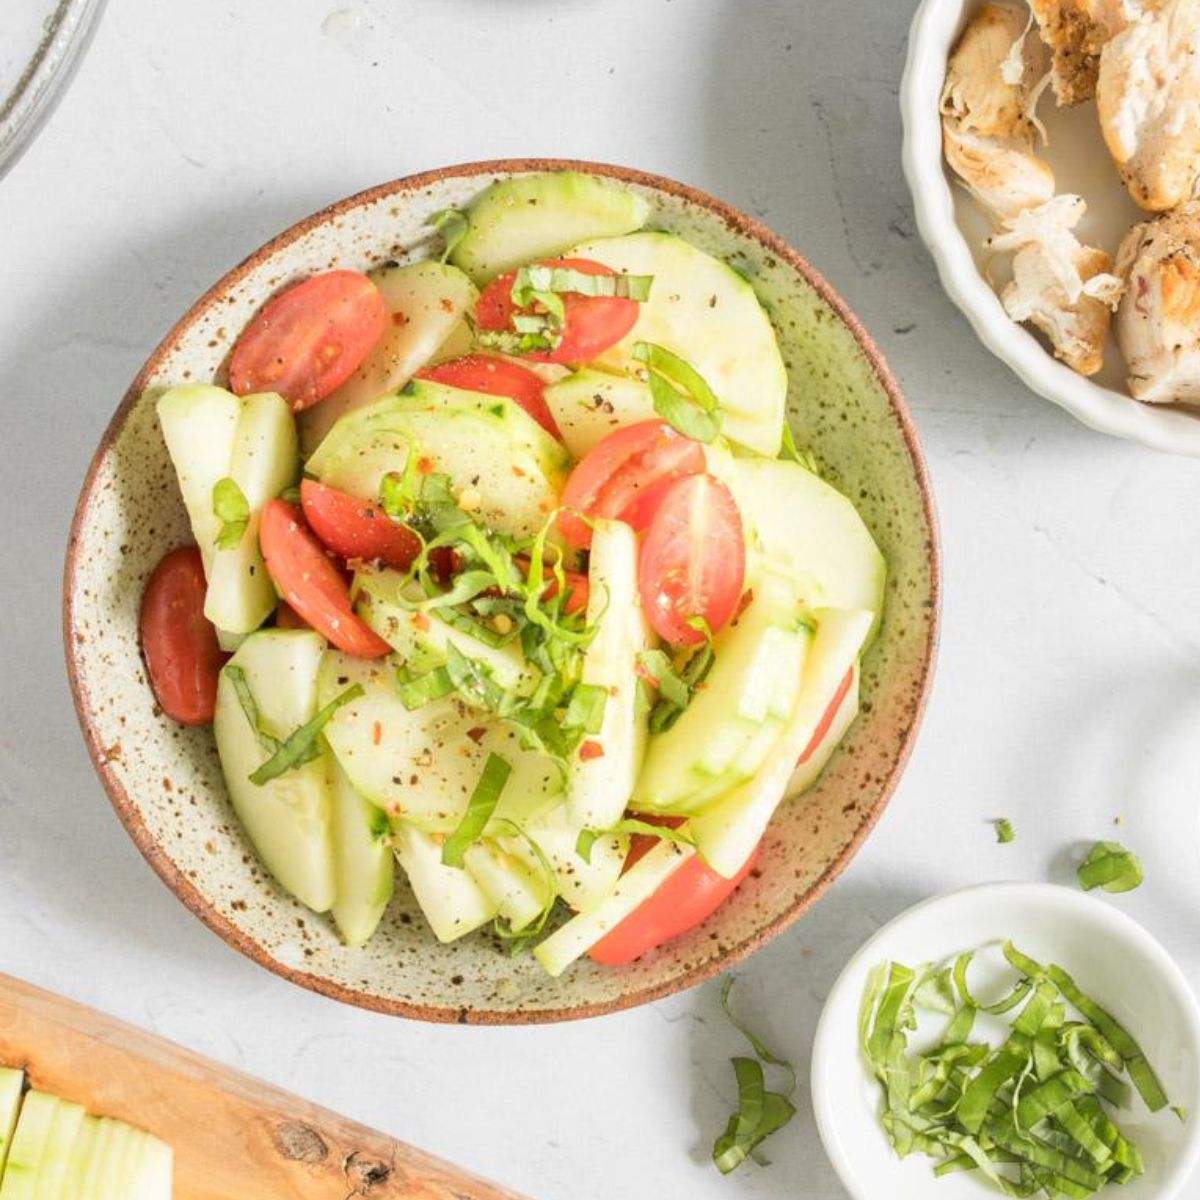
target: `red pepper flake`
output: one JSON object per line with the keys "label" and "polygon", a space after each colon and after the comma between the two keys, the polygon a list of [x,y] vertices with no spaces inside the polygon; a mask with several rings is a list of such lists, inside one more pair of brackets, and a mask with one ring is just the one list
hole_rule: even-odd
{"label": "red pepper flake", "polygon": [[429,630],[431,625],[430,618],[424,612],[415,612],[412,616],[412,623],[415,628],[424,632]]}
{"label": "red pepper flake", "polygon": [[402,326],[408,323],[408,318],[402,311],[396,311],[392,313],[391,319],[393,324],[397,326]]}
{"label": "red pepper flake", "polygon": [[523,478],[526,476],[526,472],[514,463],[511,468],[513,474],[518,477]]}
{"label": "red pepper flake", "polygon": [[581,761],[589,761],[604,756],[604,748],[600,743],[591,739],[583,741],[579,748],[579,757]]}
{"label": "red pepper flake", "polygon": [[373,745],[378,746],[381,744],[382,736],[382,729],[381,722],[375,721],[373,725],[372,734],[372,739]]}
{"label": "red pepper flake", "polygon": [[427,456],[423,456],[418,459],[417,466],[418,472],[423,475],[427,475],[432,474],[435,468],[435,464],[433,460]]}
{"label": "red pepper flake", "polygon": [[481,741],[487,731],[485,727],[477,726],[467,730],[467,735],[471,740],[477,744]]}
{"label": "red pepper flake", "polygon": [[439,305],[443,311],[449,314],[455,312],[455,306],[452,300],[446,296],[439,299]]}

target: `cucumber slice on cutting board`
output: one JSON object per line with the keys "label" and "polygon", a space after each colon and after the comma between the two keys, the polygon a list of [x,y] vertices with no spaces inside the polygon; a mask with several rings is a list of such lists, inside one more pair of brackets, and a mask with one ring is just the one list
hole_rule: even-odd
{"label": "cucumber slice on cutting board", "polygon": [[244,396],[234,438],[231,459],[227,474],[239,486],[249,505],[250,521],[237,544],[227,549],[214,546],[209,563],[205,615],[217,628],[229,634],[246,634],[258,628],[273,612],[277,603],[275,588],[267,572],[259,546],[258,527],[262,506],[296,482],[300,472],[299,448],[294,419],[287,403],[275,392]]}
{"label": "cucumber slice on cutting board", "polygon": [[0,1067],[0,1178],[1,1180],[21,1106],[24,1082],[24,1072],[16,1069]]}
{"label": "cucumber slice on cutting board", "polygon": [[874,614],[861,610],[819,610],[815,615],[817,629],[805,663],[798,704],[789,724],[754,777],[732,791],[690,823],[698,849],[710,866],[728,879],[736,875],[762,837],[773,812],[784,797],[798,760],[810,743],[848,671],[853,670],[871,629]]}
{"label": "cucumber slice on cutting board", "polygon": [[616,429],[643,421],[657,418],[648,384],[636,377],[583,367],[549,385],[544,391],[545,401],[573,458],[580,460],[601,440]]}
{"label": "cucumber slice on cutting board", "polygon": [[722,433],[734,442],[772,458],[779,454],[789,381],[773,328],[750,284],[728,266],[675,235],[646,231],[621,237],[585,242],[568,251],[569,255],[596,260],[618,271],[655,277],[648,299],[640,304],[638,320],[628,335],[596,360],[593,366],[632,373],[642,365],[632,358],[632,347],[640,341],[658,344],[687,361],[702,376],[721,402]]}
{"label": "cucumber slice on cutting board", "polygon": [[672,727],[650,738],[644,767],[629,806],[642,811],[690,814],[756,771],[785,726],[795,704],[810,635],[801,621],[801,605],[795,585],[784,576],[766,573],[755,582],[752,601],[738,618],[718,634],[714,642],[715,661],[706,683]]}
{"label": "cucumber slice on cutting board", "polygon": [[554,510],[571,464],[565,448],[513,401],[416,380],[401,393],[351,413],[336,425],[307,464],[307,471],[329,485],[363,499],[377,499],[384,474],[403,471],[411,451],[428,461],[431,471],[449,474],[456,496],[469,492],[479,500],[472,514],[494,530],[521,537],[534,535]]}
{"label": "cucumber slice on cutting board", "polygon": [[12,1138],[0,1190],[0,1200],[35,1200],[41,1168],[46,1147],[60,1101],[55,1097],[43,1092],[32,1090],[25,1096]]}
{"label": "cucumber slice on cutting board", "polygon": [[321,664],[318,691],[321,704],[358,682],[366,694],[336,711],[323,732],[338,761],[358,792],[392,816],[431,832],[448,832],[458,825],[491,751],[503,756],[513,768],[494,815],[522,825],[562,800],[563,774],[552,759],[521,747],[516,731],[451,696],[433,701],[410,712],[403,706],[395,685],[395,664],[388,661],[355,659],[330,649]]}
{"label": "cucumber slice on cutting board", "polygon": [[405,872],[414,895],[436,937],[443,943],[451,942],[482,926],[497,914],[499,908],[467,870],[444,865],[441,860],[443,837],[420,830],[402,822],[393,825],[393,841],[396,857]]}
{"label": "cucumber slice on cutting board", "polygon": [[465,273],[453,265],[432,260],[382,267],[370,272],[393,317],[379,342],[360,368],[343,384],[320,403],[305,411],[300,418],[301,433],[306,451],[314,450],[335,423],[344,415],[404,386],[417,371],[444,353],[450,358],[470,351],[470,336],[462,316],[473,308],[479,292]]}
{"label": "cucumber slice on cutting board", "polygon": [[451,260],[481,286],[500,274],[539,259],[554,256],[580,240],[623,235],[643,226],[651,209],[646,199],[622,186],[580,172],[562,171],[527,175],[496,182],[483,191],[468,207],[468,230],[452,251]]}
{"label": "cucumber slice on cutting board", "polygon": [[607,897],[590,909],[576,915],[533,949],[534,956],[550,976],[556,977],[631,914],[695,854],[694,848],[662,840],[619,879]]}
{"label": "cucumber slice on cutting board", "polygon": [[331,910],[333,918],[347,945],[357,947],[366,943],[376,930],[392,896],[394,883],[394,859],[389,843],[390,825],[385,812],[359,795],[335,759],[330,764],[336,885],[336,897]]}
{"label": "cucumber slice on cutting board", "polygon": [[571,758],[568,788],[570,817],[578,827],[607,828],[619,820],[634,789],[645,756],[647,711],[640,697],[636,672],[639,654],[652,643],[652,635],[642,611],[638,587],[638,540],[632,529],[623,522],[601,519],[595,521],[589,565],[589,598],[587,622],[597,630],[584,655],[582,682],[603,688],[607,695],[601,728],[588,739],[601,745],[603,755],[585,760],[576,755]]}
{"label": "cucumber slice on cutting board", "polygon": [[200,550],[207,574],[221,523],[213,511],[213,488],[219,480],[229,475],[238,423],[242,412],[242,401],[230,392],[210,385],[188,385],[169,389],[158,398],[156,409],[162,431],[178,480],[194,538]]}
{"label": "cucumber slice on cutting board", "polygon": [[402,598],[410,604],[425,597],[419,585],[398,572],[374,567],[364,567],[355,574],[355,589],[358,596],[356,611],[366,624],[392,646],[402,660],[431,655],[444,662],[447,644],[452,643],[465,656],[484,664],[500,687],[510,688],[527,676],[528,670],[520,650],[515,642],[497,647],[450,624],[439,616],[436,610],[417,612],[401,603]]}
{"label": "cucumber slice on cutting board", "polygon": [[260,786],[248,778],[269,756],[240,701],[229,668],[240,668],[256,704],[262,727],[280,742],[315,716],[317,709],[317,677],[325,647],[324,639],[312,631],[269,629],[250,635],[220,674],[213,729],[232,804],[265,866],[283,888],[316,912],[328,911],[336,897],[328,758],[324,752],[310,762],[286,772]]}
{"label": "cucumber slice on cutting board", "polygon": [[83,1124],[86,1113],[82,1105],[60,1100],[44,1146],[38,1178],[37,1200],[48,1198],[58,1199],[67,1185],[73,1150]]}

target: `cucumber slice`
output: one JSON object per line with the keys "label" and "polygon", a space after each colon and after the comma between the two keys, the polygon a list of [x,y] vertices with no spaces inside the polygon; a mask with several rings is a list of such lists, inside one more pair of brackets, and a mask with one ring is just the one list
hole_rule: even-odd
{"label": "cucumber slice", "polygon": [[798,582],[805,604],[810,608],[862,609],[876,614],[876,628],[883,604],[887,565],[872,536],[851,501],[819,477],[798,464],[785,461],[724,456],[708,454],[709,469],[728,485],[738,504],[752,544],[752,555],[762,566],[784,572]]}
{"label": "cucumber slice", "polygon": [[583,368],[546,387],[544,398],[566,445],[573,458],[580,460],[601,440],[616,429],[657,417],[648,385],[635,377],[587,368]]}
{"label": "cucumber slice", "polygon": [[0,1200],[35,1200],[44,1153],[60,1101],[55,1097],[43,1092],[32,1090],[26,1094],[12,1138],[0,1190]]}
{"label": "cucumber slice", "polygon": [[356,573],[355,582],[358,598],[356,610],[367,625],[387,641],[403,660],[432,655],[444,661],[447,643],[452,642],[461,653],[486,665],[499,685],[507,689],[518,684],[529,672],[516,642],[497,647],[456,628],[440,618],[435,611],[416,613],[399,603],[401,594],[411,601],[422,599],[424,594],[415,582],[405,583],[405,576],[398,572],[365,566]]}
{"label": "cucumber slice", "polygon": [[456,496],[469,492],[479,500],[472,513],[492,529],[522,537],[536,534],[556,506],[571,463],[565,449],[513,401],[416,380],[399,396],[389,397],[352,413],[337,424],[307,464],[307,471],[327,484],[363,499],[377,499],[384,474],[404,470],[411,446],[437,471],[450,475]]}
{"label": "cucumber slice", "polygon": [[66,1178],[58,1200],[89,1200],[84,1188],[88,1164],[91,1159],[99,1129],[99,1119],[90,1115],[85,1115],[71,1150]]}
{"label": "cucumber slice", "polygon": [[816,613],[817,631],[805,662],[798,705],[787,728],[752,779],[734,790],[690,823],[702,856],[720,874],[730,879],[742,867],[761,838],[774,811],[784,797],[797,762],[809,744],[847,672],[855,666],[872,626],[873,614],[862,610],[821,610]]}
{"label": "cucumber slice", "polygon": [[722,403],[722,432],[732,441],[772,458],[779,453],[788,387],[787,374],[773,328],[750,284],[726,265],[673,234],[649,231],[578,245],[567,253],[601,262],[620,272],[653,275],[654,281],[648,300],[640,304],[638,321],[628,335],[594,362],[595,366],[633,373],[639,365],[632,357],[632,347],[639,341],[656,343],[685,359],[701,374]]}
{"label": "cucumber slice", "polygon": [[94,1179],[94,1195],[97,1200],[126,1200],[121,1191],[122,1177],[125,1161],[134,1133],[131,1127],[116,1119],[102,1118],[101,1149],[96,1158],[96,1173]]}
{"label": "cucumber slice", "polygon": [[469,228],[449,257],[480,285],[505,272],[538,259],[549,257],[584,239],[618,236],[640,228],[649,216],[649,204],[642,197],[621,186],[579,172],[565,171],[528,175],[496,182],[487,188],[468,206]]}
{"label": "cucumber slice", "polygon": [[320,403],[305,411],[300,420],[305,449],[314,449],[342,416],[402,387],[421,368],[447,350],[449,358],[470,351],[470,335],[462,315],[473,308],[479,293],[469,278],[457,267],[434,260],[380,268],[369,273],[392,313],[392,322],[362,366],[343,384]]}
{"label": "cucumber slice", "polygon": [[534,871],[519,857],[491,842],[480,841],[467,848],[464,857],[467,870],[497,908],[499,915],[507,921],[512,931],[519,932],[540,916],[553,893],[542,869]]}
{"label": "cucumber slice", "polygon": [[443,838],[417,829],[399,821],[393,828],[393,843],[397,859],[405,871],[415,897],[438,940],[444,943],[453,941],[480,927],[496,915],[498,908],[467,870],[443,865],[441,858]]}
{"label": "cucumber slice", "polygon": [[300,470],[299,449],[294,419],[287,403],[276,393],[263,393],[243,397],[228,474],[239,486],[250,507],[250,521],[237,545],[228,549],[214,548],[208,572],[205,616],[219,629],[229,634],[246,634],[258,628],[276,608],[277,596],[259,548],[258,525],[262,507],[298,480]]}
{"label": "cucumber slice", "polygon": [[792,712],[811,635],[800,623],[800,603],[795,585],[788,578],[768,572],[755,582],[752,602],[732,624],[720,632],[714,642],[715,662],[706,684],[671,728],[650,739],[644,768],[637,783],[630,807],[645,811],[690,814],[698,811],[713,795],[712,779],[716,778],[719,791],[754,773],[782,727],[774,712]]}
{"label": "cucumber slice", "polygon": [[578,827],[606,828],[619,820],[629,801],[645,755],[647,710],[639,700],[636,656],[650,645],[653,637],[643,615],[637,583],[638,541],[632,529],[622,522],[600,519],[595,522],[589,567],[588,623],[596,626],[596,633],[585,653],[581,681],[604,688],[608,693],[601,729],[590,739],[600,744],[604,754],[584,761],[577,754],[571,759],[568,787],[570,817]]}
{"label": "cucumber slice", "polygon": [[87,1155],[81,1166],[77,1184],[77,1200],[103,1200],[103,1194],[101,1190],[102,1176],[102,1168],[110,1150],[115,1131],[116,1122],[107,1118],[98,1118],[95,1123],[87,1150]]}
{"label": "cucumber slice", "polygon": [[390,827],[386,814],[357,793],[336,761],[330,761],[333,807],[333,834],[337,896],[332,908],[332,916],[348,946],[357,947],[366,943],[374,933],[392,896],[394,881],[393,857],[388,842]]}
{"label": "cucumber slice", "polygon": [[202,555],[207,575],[221,524],[213,512],[212,494],[214,485],[229,474],[237,427],[242,409],[242,400],[226,390],[208,385],[189,385],[169,389],[158,398],[156,409],[163,435],[174,466],[194,537]]}
{"label": "cucumber slice", "polygon": [[133,1200],[171,1200],[173,1188],[173,1173],[174,1153],[171,1147],[152,1135],[147,1134],[143,1149],[140,1167],[137,1179],[137,1191],[133,1193]]}
{"label": "cucumber slice", "polygon": [[550,976],[556,977],[632,913],[696,853],[691,846],[661,841],[618,880],[610,894],[596,906],[575,916],[534,948],[533,955]]}
{"label": "cucumber slice", "polygon": [[118,1132],[118,1138],[108,1173],[106,1197],[116,1200],[132,1200],[136,1195],[136,1181],[147,1135],[139,1129],[120,1123],[122,1127]]}
{"label": "cucumber slice", "polygon": [[21,1106],[24,1082],[24,1072],[16,1069],[0,1067],[0,1180],[2,1180],[4,1169]]}
{"label": "cucumber slice", "polygon": [[819,777],[859,713],[860,671],[855,667],[851,684],[820,741],[810,752],[806,746],[805,755],[796,768],[787,786],[786,795],[790,797],[798,796],[810,787]]}
{"label": "cucumber slice", "polygon": [[394,685],[394,663],[354,659],[333,650],[327,652],[321,666],[317,693],[322,704],[357,682],[363,686],[365,695],[338,710],[323,731],[326,739],[357,792],[396,818],[434,832],[448,832],[458,825],[490,751],[502,755],[513,768],[494,816],[522,824],[562,800],[562,773],[550,758],[521,748],[516,732],[451,696],[434,701],[411,712],[404,708]]}
{"label": "cucumber slice", "polygon": [[[336,899],[328,757],[323,753],[307,764],[287,772],[259,787],[248,778],[268,757],[242,707],[227,668],[220,674],[213,729],[232,804],[266,868],[283,888],[316,912],[326,912]],[[268,629],[248,636],[229,664],[241,667],[267,733],[281,741],[317,713],[317,676],[325,646],[324,640],[313,631]]]}
{"label": "cucumber slice", "polygon": [[59,1200],[66,1186],[74,1147],[80,1133],[86,1113],[82,1105],[60,1100],[47,1137],[38,1174],[38,1187],[35,1200]]}

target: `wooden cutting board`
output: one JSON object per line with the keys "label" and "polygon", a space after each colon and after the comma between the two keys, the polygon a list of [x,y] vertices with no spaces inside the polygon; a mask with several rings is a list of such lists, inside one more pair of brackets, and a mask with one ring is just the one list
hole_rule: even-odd
{"label": "wooden cutting board", "polygon": [[519,1196],[376,1131],[86,1007],[0,974],[0,1064],[26,1069],[32,1086],[85,1105],[92,1113],[116,1117],[148,1130],[175,1148],[175,1200],[414,1200],[522,1200]]}

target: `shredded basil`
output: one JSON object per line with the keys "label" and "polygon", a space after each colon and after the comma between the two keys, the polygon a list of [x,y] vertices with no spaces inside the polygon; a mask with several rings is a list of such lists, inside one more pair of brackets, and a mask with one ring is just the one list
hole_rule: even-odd
{"label": "shredded basil", "polygon": [[[520,268],[515,274],[511,290],[511,300],[519,307],[527,307],[536,300],[547,307],[545,297],[549,295],[574,294],[592,297],[617,297],[643,302],[649,298],[654,276],[623,274],[590,274],[568,267],[545,265],[533,265]],[[562,311],[556,314],[562,319]]]}
{"label": "shredded basil", "polygon": [[397,692],[407,711],[414,711],[433,701],[455,693],[456,686],[446,666],[440,666],[420,674],[412,674],[409,665],[397,667]]}
{"label": "shredded basil", "polygon": [[1136,889],[1143,881],[1142,867],[1136,855],[1118,843],[1109,841],[1102,841],[1096,843],[1076,871],[1080,887],[1088,891],[1098,886],[1111,893],[1121,893]]}
{"label": "shredded basil", "polygon": [[464,864],[464,855],[467,848],[479,839],[493,814],[512,770],[508,761],[498,754],[489,753],[480,777],[469,799],[467,810],[456,829],[445,839],[442,849],[442,861],[444,865],[461,868]]}
{"label": "shredded basil", "polygon": [[536,352],[553,351],[561,341],[561,336],[551,332],[548,324],[539,324],[536,329],[523,331],[511,330],[489,330],[475,328],[474,338],[481,347],[494,350],[500,353],[516,356]]}
{"label": "shredded basil", "polygon": [[266,761],[249,776],[251,782],[261,786],[290,770],[295,769],[317,758],[321,751],[318,737],[327,723],[340,708],[363,695],[364,690],[361,684],[354,684],[325,705],[313,718],[292,732]]}
{"label": "shredded basil", "polygon": [[995,829],[997,842],[1001,844],[1007,844],[1015,841],[1015,831],[1012,822],[1007,818],[998,818],[992,822]]}
{"label": "shredded basil", "polygon": [[695,838],[686,827],[675,828],[655,824],[634,818],[625,818],[606,828],[585,828],[580,831],[575,846],[575,853],[586,863],[590,863],[590,855],[596,841],[603,837],[618,835],[643,835],[680,845],[695,846]]}
{"label": "shredded basil", "polygon": [[250,506],[241,488],[232,477],[227,476],[215,482],[212,493],[212,504],[213,514],[222,523],[216,538],[216,547],[227,550],[236,547],[245,533],[250,520]]}
{"label": "shredded basil", "polygon": [[505,943],[509,957],[515,957],[527,951],[544,929],[557,903],[557,877],[553,866],[537,842],[517,823],[506,818],[493,819],[492,826],[497,837],[507,836],[522,841],[528,848],[537,862],[542,873],[546,894],[546,900],[540,913],[531,921],[515,931],[498,916],[493,920],[493,932]]}
{"label": "shredded basil", "polygon": [[712,442],[722,430],[719,400],[702,376],[686,361],[661,346],[646,342],[636,342],[633,347],[633,358],[646,364],[653,405],[657,413],[682,434],[704,443]]}
{"label": "shredded basil", "polygon": [[257,704],[242,668],[236,664],[232,663],[223,668],[223,672],[230,681],[233,687],[240,706],[262,749],[269,755],[275,754],[280,746],[280,742],[265,730]]}
{"label": "shredded basil", "polygon": [[427,219],[426,224],[433,227],[443,237],[444,247],[440,260],[444,264],[469,230],[469,220],[466,213],[452,207],[448,207],[433,214]]}
{"label": "shredded basil", "polygon": [[682,668],[677,671],[669,657],[659,649],[639,653],[638,660],[644,673],[652,679],[658,692],[658,697],[651,709],[647,724],[651,733],[659,733],[669,729],[686,709],[697,691],[703,685],[715,662],[715,656],[711,644],[707,642],[692,653]]}
{"label": "shredded basil", "polygon": [[[762,1142],[789,1122],[796,1112],[792,1099],[796,1086],[796,1074],[791,1063],[770,1051],[764,1042],[739,1021],[732,1011],[729,998],[735,979],[727,976],[721,987],[721,1005],[730,1023],[744,1036],[754,1052],[755,1058],[738,1056],[732,1059],[738,1090],[738,1108],[731,1116],[725,1130],[714,1143],[712,1155],[714,1163],[723,1174],[730,1173],[755,1152]],[[765,1086],[764,1065],[776,1066],[786,1074],[787,1082],[782,1091],[769,1091]]]}

